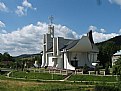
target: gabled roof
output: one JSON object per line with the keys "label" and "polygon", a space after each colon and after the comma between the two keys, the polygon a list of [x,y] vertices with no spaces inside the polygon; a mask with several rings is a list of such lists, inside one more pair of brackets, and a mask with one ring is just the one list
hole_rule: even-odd
{"label": "gabled roof", "polygon": [[60,50],[67,49],[69,49],[73,47],[78,43],[79,39],[77,40],[72,40],[65,44],[64,45],[61,49],[60,47]]}
{"label": "gabled roof", "polygon": [[92,45],[90,44],[92,44],[89,39],[88,36],[82,36],[81,40],[80,38],[79,41],[74,45],[76,46],[74,46],[67,51],[78,51],[81,52],[79,51],[84,52],[91,51],[92,49]]}

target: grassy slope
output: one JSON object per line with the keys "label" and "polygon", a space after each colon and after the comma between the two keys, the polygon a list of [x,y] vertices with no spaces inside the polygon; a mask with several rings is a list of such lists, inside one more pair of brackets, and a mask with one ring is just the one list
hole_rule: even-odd
{"label": "grassy slope", "polygon": [[40,73],[30,72],[28,73],[20,71],[16,71],[12,73],[11,76],[13,77],[20,78],[33,79],[37,79],[48,80],[52,80],[53,77],[53,80],[61,80],[65,77],[61,75],[52,74],[54,75],[47,73]]}
{"label": "grassy slope", "polygon": [[76,81],[103,81],[112,82],[116,82],[116,77],[112,76],[100,76],[86,75],[73,75],[67,80]]}

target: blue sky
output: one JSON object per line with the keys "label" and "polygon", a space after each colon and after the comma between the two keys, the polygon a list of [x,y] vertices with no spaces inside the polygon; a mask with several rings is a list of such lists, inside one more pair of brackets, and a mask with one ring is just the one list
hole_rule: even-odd
{"label": "blue sky", "polygon": [[101,5],[99,5],[97,4],[97,0],[57,0],[28,0],[29,3],[31,3],[33,8],[36,8],[36,10],[30,9],[28,7],[27,14],[27,15],[18,16],[15,12],[15,11],[17,8],[17,6],[21,6],[23,1],[24,0],[0,0],[0,1],[4,3],[8,9],[8,12],[0,12],[0,20],[5,23],[6,27],[4,29],[8,31],[9,32],[16,30],[17,28],[21,28],[26,25],[33,23],[34,24],[38,21],[44,22],[48,23],[48,16],[53,15],[54,17],[54,23],[68,26],[70,28],[80,34],[86,33],[88,31],[88,27],[91,25],[95,26],[99,28],[103,28],[105,29],[107,33],[118,32],[121,27],[121,23],[120,25],[121,19],[121,11],[120,6],[116,4],[112,4],[107,0],[101,0]]}
{"label": "blue sky", "polygon": [[[42,42],[42,34],[43,34],[47,31],[48,17],[52,15],[53,15],[54,19],[54,23],[56,28],[56,34],[58,34],[58,36],[62,36],[68,38],[78,38],[89,31],[89,29],[92,29],[93,31],[94,38],[95,42],[100,42],[121,34],[121,0],[100,0],[101,4],[96,3],[99,0],[0,0],[0,34],[2,37],[1,36],[0,41],[2,44],[2,48],[0,52],[4,53],[6,51],[12,54],[12,55],[16,55],[28,53],[35,53],[41,51],[39,46]],[[31,44],[36,42],[29,39],[32,38],[38,38],[38,44],[34,46],[34,47],[38,47],[37,50],[32,50],[33,46],[29,46],[26,44]],[[66,31],[68,33],[62,33],[62,31]],[[22,38],[24,35],[24,44]],[[24,52],[25,49],[30,52]],[[37,34],[33,33],[38,30]],[[28,35],[33,34],[31,37]],[[42,33],[39,36],[38,33]],[[17,52],[21,50],[21,52]],[[31,41],[32,43],[29,42]]]}

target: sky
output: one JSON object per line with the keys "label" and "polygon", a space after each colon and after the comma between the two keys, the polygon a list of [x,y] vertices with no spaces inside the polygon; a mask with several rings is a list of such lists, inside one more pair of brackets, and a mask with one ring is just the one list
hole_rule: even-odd
{"label": "sky", "polygon": [[121,35],[121,0],[100,0],[100,4],[98,0],[0,0],[0,53],[8,52],[9,53],[13,56],[15,56],[23,54],[30,54],[42,52],[43,34],[47,33],[48,30],[48,26],[49,22],[48,17],[52,15],[54,17],[53,22],[54,27],[55,25],[55,35],[56,37],[60,36],[66,38],[72,38],[77,39],[81,38],[81,36],[85,35],[89,30],[93,30],[93,38],[95,43],[98,42],[104,41],[114,37],[117,36]]}

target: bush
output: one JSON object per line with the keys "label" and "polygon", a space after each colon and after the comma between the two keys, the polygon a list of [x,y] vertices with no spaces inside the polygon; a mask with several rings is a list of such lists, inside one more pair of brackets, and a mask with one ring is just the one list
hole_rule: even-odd
{"label": "bush", "polygon": [[89,68],[86,63],[83,68],[83,72],[84,74],[88,74],[88,68]]}

